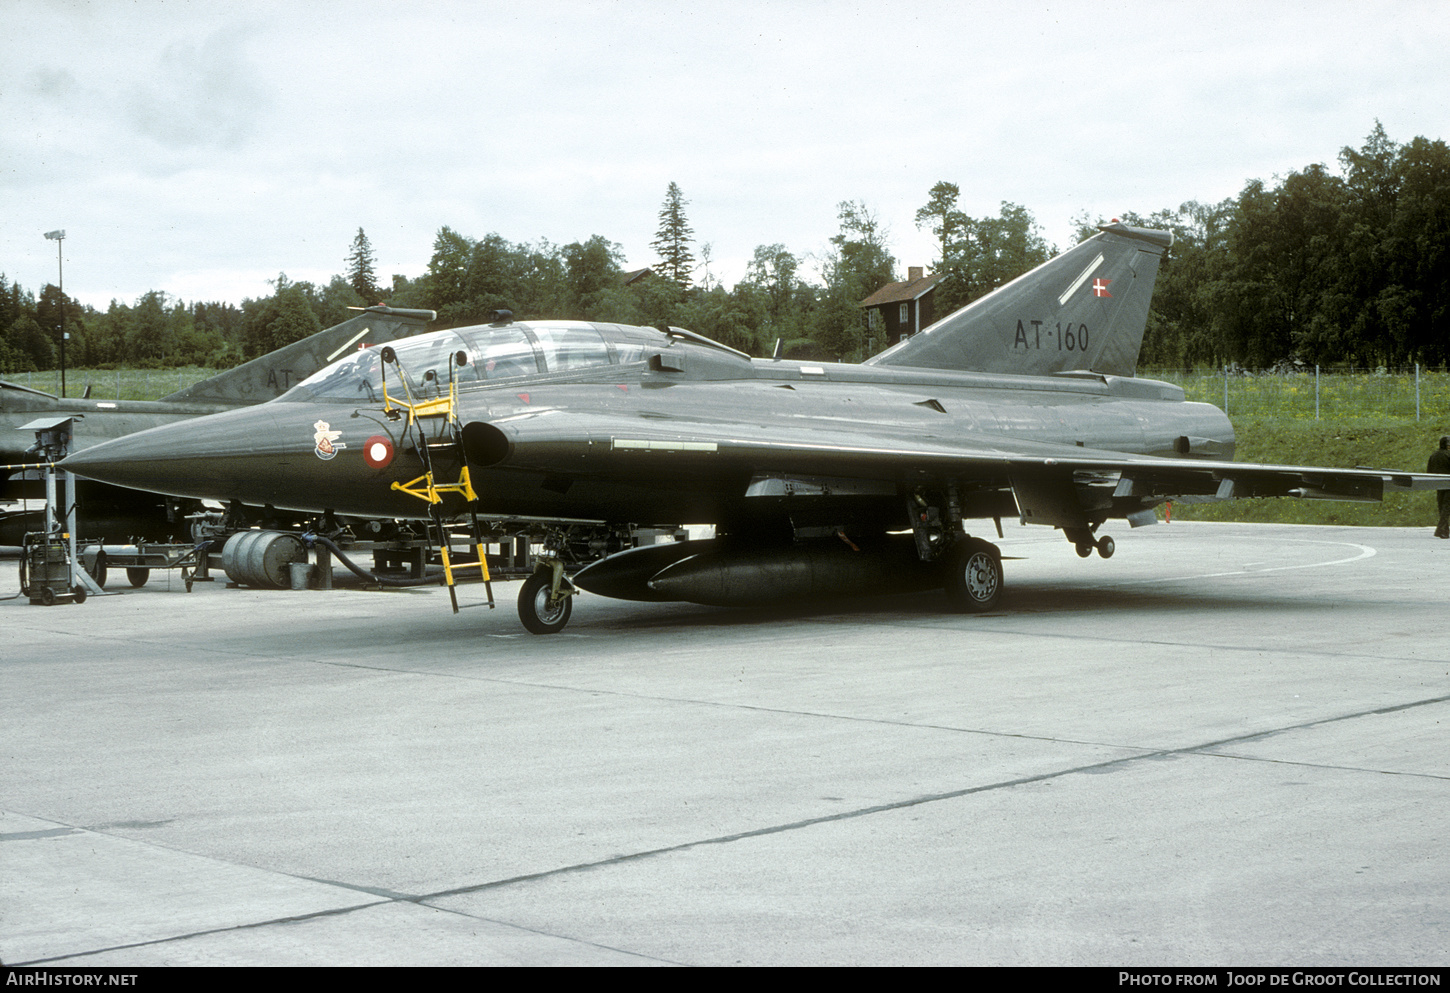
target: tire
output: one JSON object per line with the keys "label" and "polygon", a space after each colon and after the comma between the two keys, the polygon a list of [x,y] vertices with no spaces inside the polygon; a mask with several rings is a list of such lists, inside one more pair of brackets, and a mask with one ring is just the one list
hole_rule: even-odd
{"label": "tire", "polygon": [[97,554],[94,566],[94,570],[89,572],[92,579],[98,587],[104,588],[107,578],[108,570],[105,552],[102,551]]}
{"label": "tire", "polygon": [[1115,550],[1115,543],[1112,537],[1107,535],[1102,535],[1097,539],[1096,546],[1099,556],[1104,559],[1111,558]]}
{"label": "tire", "polygon": [[1000,551],[995,545],[977,538],[967,538],[957,543],[949,555],[946,592],[951,602],[959,611],[975,613],[993,610],[999,605],[1003,587],[1003,576]]}
{"label": "tire", "polygon": [[564,628],[572,613],[572,596],[562,596],[551,603],[549,595],[552,584],[552,571],[542,570],[536,572],[522,585],[518,601],[518,611],[520,619],[526,629],[532,633],[541,635],[556,633]]}
{"label": "tire", "polygon": [[126,573],[128,581],[132,587],[138,588],[146,584],[147,580],[149,579],[150,569],[145,567],[126,567]]}
{"label": "tire", "polygon": [[86,601],[87,595],[87,591],[83,585],[77,585],[73,590],[74,603],[78,605],[82,604]]}

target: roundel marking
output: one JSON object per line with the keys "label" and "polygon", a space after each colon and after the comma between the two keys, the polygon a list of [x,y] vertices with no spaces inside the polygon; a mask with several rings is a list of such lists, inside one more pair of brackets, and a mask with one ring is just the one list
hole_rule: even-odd
{"label": "roundel marking", "polygon": [[387,467],[391,462],[394,456],[394,449],[391,441],[388,437],[381,435],[375,435],[367,439],[364,445],[364,459],[371,468],[380,469]]}

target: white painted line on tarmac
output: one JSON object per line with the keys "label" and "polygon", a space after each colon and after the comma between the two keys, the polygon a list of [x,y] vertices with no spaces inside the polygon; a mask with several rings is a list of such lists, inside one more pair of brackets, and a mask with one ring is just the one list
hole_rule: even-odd
{"label": "white painted line on tarmac", "polygon": [[1357,549],[1357,553],[1346,557],[1322,562],[1303,563],[1294,565],[1266,566],[1258,562],[1247,564],[1239,569],[1212,573],[1160,578],[1148,578],[1106,585],[1140,585],[1146,582],[1154,583],[1265,574],[1274,572],[1307,569],[1324,568],[1351,563],[1373,557],[1377,554],[1377,550],[1370,546],[1350,542],[1320,541],[1309,539],[1279,539],[1307,544],[1333,545]]}

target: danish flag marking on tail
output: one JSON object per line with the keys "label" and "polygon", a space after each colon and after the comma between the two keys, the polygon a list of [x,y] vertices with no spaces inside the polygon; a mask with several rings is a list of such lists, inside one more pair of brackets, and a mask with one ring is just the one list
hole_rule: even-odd
{"label": "danish flag marking on tail", "polygon": [[1107,287],[1113,280],[1100,278],[1094,280],[1092,289],[1095,297],[1112,297],[1112,293],[1108,292]]}

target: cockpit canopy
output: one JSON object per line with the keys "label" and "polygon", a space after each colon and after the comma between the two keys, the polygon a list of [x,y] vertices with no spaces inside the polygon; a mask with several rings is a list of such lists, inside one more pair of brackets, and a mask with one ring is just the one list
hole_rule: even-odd
{"label": "cockpit canopy", "polygon": [[[497,381],[577,372],[588,368],[624,365],[643,361],[646,350],[666,346],[670,339],[654,329],[582,322],[552,322],[548,323],[466,327],[433,332],[390,343],[413,395],[427,394],[449,383],[450,357],[462,351],[467,362],[451,371],[461,390]],[[352,403],[382,402],[383,371],[380,347],[368,347],[309,376],[280,399],[334,400]],[[396,369],[388,368],[387,377],[396,383]]]}

